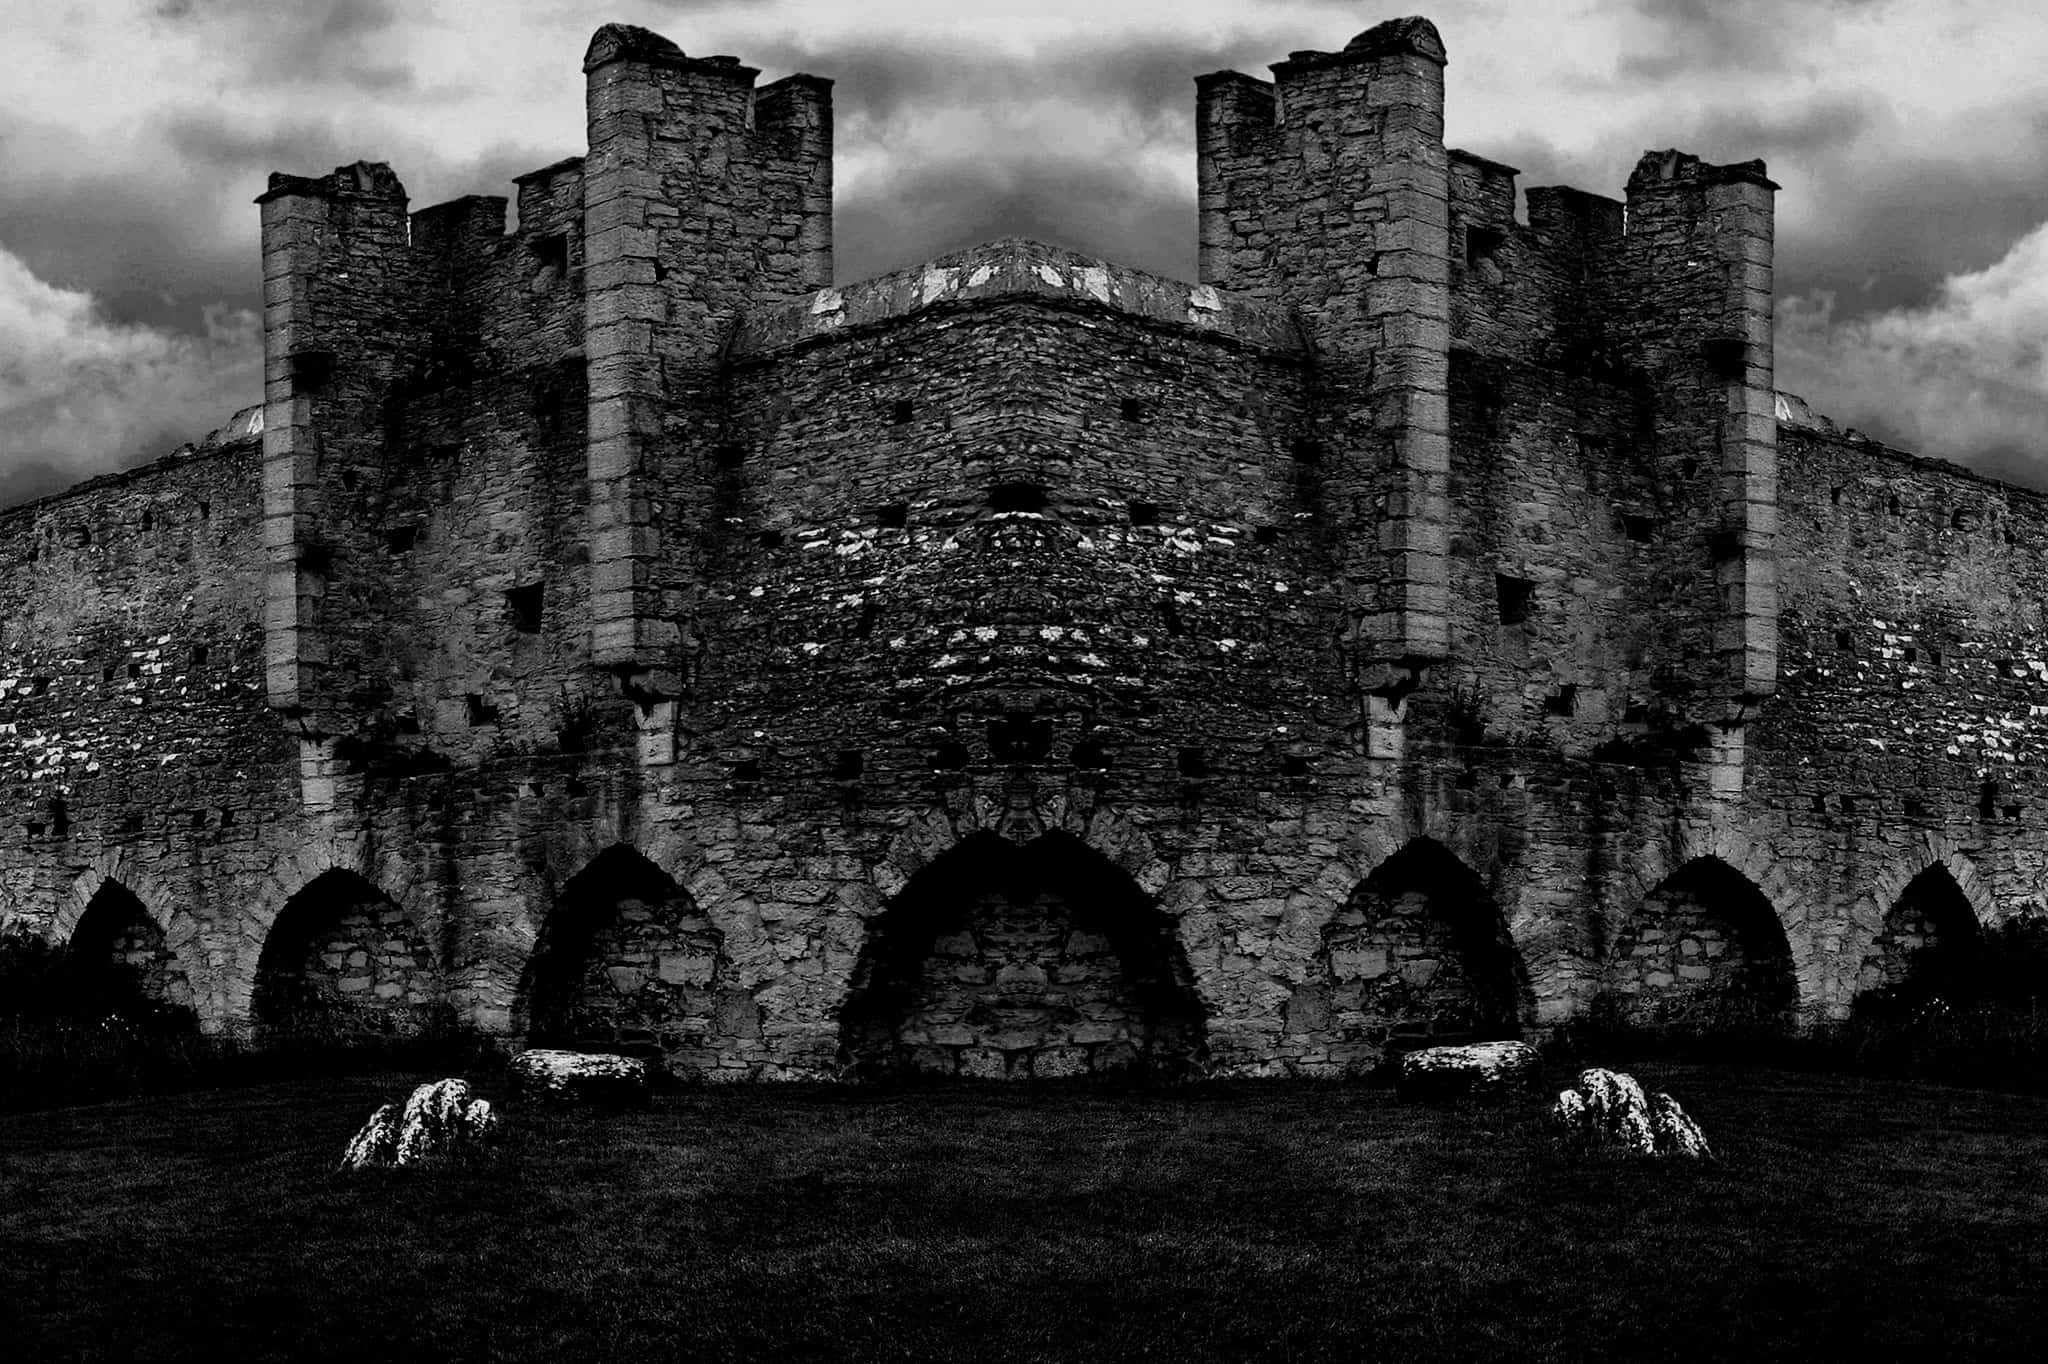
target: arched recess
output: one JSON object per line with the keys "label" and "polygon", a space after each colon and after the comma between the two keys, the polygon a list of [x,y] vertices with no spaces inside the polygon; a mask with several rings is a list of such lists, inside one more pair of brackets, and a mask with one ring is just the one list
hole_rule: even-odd
{"label": "arched recess", "polygon": [[414,1036],[448,1026],[443,949],[431,927],[356,872],[334,867],[315,876],[287,901],[270,925],[255,967],[251,1003],[253,1022],[265,1038],[348,1042],[369,1036]]}
{"label": "arched recess", "polygon": [[597,855],[555,895],[522,978],[513,1023],[534,1044],[621,1052],[659,1061],[682,1074],[704,1074],[760,1046],[760,1009],[749,991],[735,988],[722,937],[690,895],[656,865],[632,847],[616,845]]}
{"label": "arched recess", "polygon": [[70,928],[67,949],[79,991],[97,1006],[117,1011],[126,1004],[138,1002],[184,1010],[193,1008],[193,992],[183,962],[172,948],[165,933],[136,894],[118,880],[103,877]]}
{"label": "arched recess", "polygon": [[1354,889],[1343,906],[1324,926],[1312,971],[1287,1002],[1283,1043],[1298,1067],[1309,1072],[1360,1072],[1374,1068],[1390,1054],[1423,1045],[1515,1037],[1530,1006],[1528,985],[1502,913],[1482,879],[1441,843],[1417,837],[1383,860]]}
{"label": "arched recess", "polygon": [[1608,993],[1617,1021],[1629,1026],[1696,1035],[1782,1031],[1789,1024],[1798,996],[1790,947],[1773,904],[1756,883],[1718,856],[1699,856],[1684,863],[1645,893],[1617,934],[1609,960]]}
{"label": "arched recess", "polygon": [[1857,996],[1902,996],[1952,993],[1954,984],[1966,982],[1975,974],[1976,959],[1983,949],[1981,926],[1969,897],[1945,864],[1937,862],[1925,867],[1899,891],[1887,908],[1878,933],[1864,955],[1856,982]]}
{"label": "arched recess", "polygon": [[1021,846],[989,830],[972,834],[925,865],[892,898],[870,927],[840,1016],[841,1060],[860,1075],[923,1074],[1002,1078],[1047,1078],[1120,1072],[1177,1078],[1199,1071],[1205,1055],[1203,1011],[1170,919],[1128,873],[1070,833],[1046,833]]}

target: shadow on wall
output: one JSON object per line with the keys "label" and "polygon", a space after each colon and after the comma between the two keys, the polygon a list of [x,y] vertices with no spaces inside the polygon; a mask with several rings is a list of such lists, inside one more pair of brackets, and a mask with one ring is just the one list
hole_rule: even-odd
{"label": "shadow on wall", "polygon": [[947,1076],[1011,1080],[1117,1075],[1176,1080],[1198,1074],[1206,1057],[1204,1014],[1171,921],[1126,873],[1076,838],[1054,832],[1020,847],[991,832],[974,834],[920,871],[875,921],[855,971],[841,1019],[841,1062],[859,1078]]}

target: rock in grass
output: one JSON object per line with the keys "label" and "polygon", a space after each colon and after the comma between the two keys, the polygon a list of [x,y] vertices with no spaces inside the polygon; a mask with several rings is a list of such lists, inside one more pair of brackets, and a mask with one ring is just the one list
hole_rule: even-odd
{"label": "rock in grass", "polygon": [[348,1171],[370,1168],[386,1168],[395,1164],[398,1144],[400,1111],[399,1104],[385,1104],[376,1110],[367,1122],[349,1142],[341,1162],[341,1170]]}
{"label": "rock in grass", "polygon": [[417,1087],[402,1107],[390,1103],[379,1108],[350,1142],[340,1163],[344,1172],[372,1168],[410,1167],[480,1155],[497,1134],[498,1118],[487,1100],[472,1097],[466,1080],[448,1079]]}
{"label": "rock in grass", "polygon": [[1700,1128],[1668,1093],[1647,1095],[1631,1075],[1593,1067],[1580,1073],[1576,1089],[1561,1091],[1550,1115],[1563,1142],[1577,1150],[1639,1158],[1671,1157],[1712,1158],[1712,1152]]}
{"label": "rock in grass", "polygon": [[638,1105],[648,1102],[651,1082],[650,1070],[644,1061],[614,1054],[573,1052],[553,1049],[534,1049],[523,1052],[511,1061],[507,1075],[516,1095],[523,1101],[562,1103],[587,1102]]}
{"label": "rock in grass", "polygon": [[1534,1048],[1517,1041],[1498,1041],[1465,1045],[1430,1047],[1403,1056],[1397,1078],[1397,1091],[1405,1098],[1499,1097],[1527,1086],[1533,1077],[1538,1058]]}

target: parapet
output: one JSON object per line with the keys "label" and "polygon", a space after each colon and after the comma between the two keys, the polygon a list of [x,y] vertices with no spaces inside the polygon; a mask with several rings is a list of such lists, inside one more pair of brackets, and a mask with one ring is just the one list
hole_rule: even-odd
{"label": "parapet", "polygon": [[760,354],[848,331],[887,324],[942,307],[1022,298],[1078,307],[1109,310],[1149,322],[1193,329],[1267,351],[1298,353],[1304,345],[1293,316],[1282,307],[1208,286],[1169,279],[1030,240],[1008,239],[948,254],[922,265],[847,286],[819,290],[808,299],[752,312],[743,319],[729,354]]}
{"label": "parapet", "polygon": [[1774,192],[1781,187],[1768,178],[1764,161],[1760,159],[1722,165],[1705,162],[1699,157],[1673,149],[1643,152],[1628,180],[1627,188],[1629,195],[1666,189],[1701,188],[1734,183],[1750,183]]}
{"label": "parapet", "polygon": [[1389,57],[1414,56],[1441,66],[1447,63],[1447,52],[1438,31],[1430,20],[1418,15],[1387,20],[1357,35],[1338,53],[1308,50],[1291,53],[1287,61],[1274,66],[1275,74],[1299,72],[1317,68],[1380,60]]}

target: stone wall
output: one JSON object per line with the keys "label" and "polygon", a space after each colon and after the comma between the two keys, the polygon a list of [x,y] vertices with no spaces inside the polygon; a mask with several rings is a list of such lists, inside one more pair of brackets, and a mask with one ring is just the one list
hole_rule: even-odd
{"label": "stone wall", "polygon": [[608,27],[586,57],[591,152],[520,177],[516,228],[495,196],[410,212],[397,176],[367,162],[265,193],[266,406],[204,446],[0,517],[0,911],[144,966],[215,1031],[312,1013],[346,1032],[438,1027],[642,1051],[691,1076],[1357,1073],[1426,1038],[1538,1032],[1607,1008],[1651,1024],[1813,1026],[1910,970],[1918,949],[2048,905],[2042,790],[2048,499],[1843,434],[1769,385],[1770,184],[1760,166],[1646,154],[1620,200],[1538,186],[1518,219],[1513,169],[1441,145],[1441,42],[1425,21],[1396,20],[1334,53],[1296,53],[1269,83],[1227,72],[1200,79],[1202,283],[1175,282],[1043,244],[998,241],[862,284],[831,282],[829,83],[803,75],[757,89],[751,68]]}

